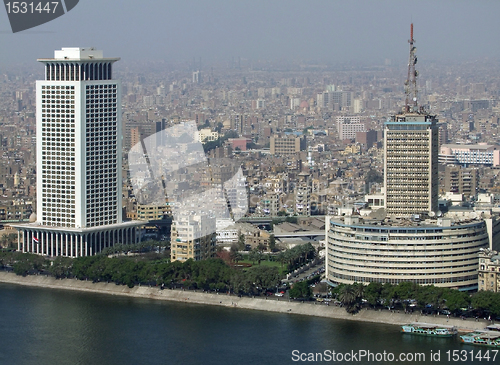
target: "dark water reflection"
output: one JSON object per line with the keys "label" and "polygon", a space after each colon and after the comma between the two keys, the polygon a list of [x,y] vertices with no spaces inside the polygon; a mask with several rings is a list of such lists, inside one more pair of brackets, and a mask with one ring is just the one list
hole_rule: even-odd
{"label": "dark water reflection", "polygon": [[[363,350],[375,353],[390,352],[395,354],[420,352],[425,354],[426,361],[406,363],[425,364],[435,364],[439,362],[430,361],[430,352],[441,352],[441,363],[451,363],[446,360],[446,351],[459,350],[476,351],[487,349],[462,345],[455,339],[442,339],[401,334],[398,327],[388,325],[368,324],[311,317],[180,303],[176,303],[75,292],[41,289],[4,284],[0,284],[0,364],[40,365],[79,364],[84,365],[135,364],[297,364],[292,359],[292,351],[297,349],[301,353],[314,353],[330,350],[342,353]],[[363,364],[388,364],[392,362],[365,361],[339,362],[340,363]]]}

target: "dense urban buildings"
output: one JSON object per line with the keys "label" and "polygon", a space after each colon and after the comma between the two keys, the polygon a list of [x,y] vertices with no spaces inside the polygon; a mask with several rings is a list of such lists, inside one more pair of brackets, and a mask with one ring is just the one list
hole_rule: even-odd
{"label": "dense urban buildings", "polygon": [[[249,199],[233,189],[226,190],[226,197],[240,205],[248,204],[247,221],[254,219],[269,222],[276,219],[297,219],[299,226],[310,219],[322,219],[325,214],[341,219],[342,215],[359,214],[362,224],[369,224],[373,212],[386,206],[384,183],[384,132],[388,115],[399,115],[406,106],[405,94],[401,93],[402,80],[407,76],[407,63],[390,62],[345,65],[324,64],[319,67],[304,64],[240,60],[238,64],[214,64],[202,70],[199,64],[189,68],[179,64],[120,61],[113,66],[113,78],[122,80],[122,211],[123,218],[148,221],[143,238],[163,239],[167,249],[171,247],[172,203],[165,200],[146,205],[139,201],[130,182],[128,153],[132,147],[156,133],[151,144],[154,148],[165,143],[161,131],[194,120],[199,131],[197,139],[205,145],[205,154],[210,160],[210,174],[194,165],[179,170],[177,189],[187,191],[197,184],[201,190],[223,182],[234,173],[226,168],[230,164],[214,162],[223,158],[242,168]],[[418,100],[437,121],[439,147],[452,144],[472,149],[476,146],[498,146],[500,139],[499,80],[498,64],[482,59],[473,66],[457,59],[454,64],[420,60],[423,68]],[[36,119],[35,79],[41,79],[45,69],[32,67],[2,68],[0,74],[0,147],[2,158],[0,166],[0,220],[2,225],[28,223],[30,215],[37,210]],[[423,225],[426,220],[451,217],[454,225],[485,218],[493,220],[500,210],[500,183],[497,166],[491,164],[459,163],[453,154],[438,170],[438,209],[431,218],[427,206],[418,221],[413,217],[412,224]],[[265,226],[254,224],[255,230],[241,230],[247,244],[263,248],[266,244]],[[337,116],[365,128],[344,138],[337,123]],[[3,229],[0,243],[4,246],[18,247],[16,230]],[[217,245],[229,249],[238,229],[230,229],[230,239],[217,227]],[[303,241],[297,238],[276,237],[276,248],[290,247]],[[287,147],[277,147],[276,139],[288,137],[293,142]],[[385,219],[406,224],[407,220],[385,213]],[[202,71],[203,77],[193,82],[193,72]],[[188,246],[174,237],[173,245]],[[322,251],[319,237],[313,243]],[[294,235],[295,226],[286,225]],[[301,147],[294,146],[299,137]],[[175,183],[166,183],[168,190]],[[444,162],[442,153],[438,162]]]}
{"label": "dense urban buildings", "polygon": [[29,224],[13,226],[21,233],[18,245],[19,250],[43,255],[76,257],[92,255],[113,244],[138,242],[137,222],[122,222],[121,105],[120,83],[112,78],[112,66],[119,58],[105,58],[101,51],[90,48],[65,48],[55,52],[54,59],[39,59],[45,66],[45,80],[37,82],[36,98],[37,102],[37,214],[31,215]]}
{"label": "dense urban buildings", "polygon": [[373,194],[366,198],[371,208],[347,212],[341,217],[326,217],[326,278],[332,285],[375,282],[397,284],[406,281],[421,284],[469,290],[477,289],[480,249],[490,249],[497,244],[499,221],[487,209],[481,212],[457,210],[450,210],[445,216],[438,208],[438,128],[436,118],[418,105],[415,63],[416,59],[412,24],[408,77],[405,84],[406,98],[404,112],[391,117],[385,124],[384,137],[384,186],[379,195]]}

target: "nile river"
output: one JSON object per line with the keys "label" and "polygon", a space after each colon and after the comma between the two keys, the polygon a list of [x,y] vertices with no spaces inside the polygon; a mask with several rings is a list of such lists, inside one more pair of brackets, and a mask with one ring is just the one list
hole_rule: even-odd
{"label": "nile river", "polygon": [[[466,350],[468,356],[486,348],[463,345],[456,339],[442,339],[401,334],[396,326],[362,323],[304,316],[170,302],[58,290],[33,288],[0,283],[0,365],[57,365],[61,364],[80,365],[215,364],[293,364],[304,363],[292,359],[308,359],[307,353],[349,353],[361,350],[374,354],[393,353],[398,360],[400,354],[419,352],[425,354],[425,361],[410,361],[409,364],[466,363],[496,363],[491,360],[448,362],[447,357],[454,350]],[[348,362],[318,361],[305,363],[370,364],[389,364],[396,361],[372,361],[365,358]],[[440,361],[430,361],[431,353],[440,355]]]}

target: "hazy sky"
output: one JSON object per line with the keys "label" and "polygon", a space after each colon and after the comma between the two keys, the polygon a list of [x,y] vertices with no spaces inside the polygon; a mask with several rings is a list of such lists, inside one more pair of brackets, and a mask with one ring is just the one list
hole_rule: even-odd
{"label": "hazy sky", "polygon": [[499,25],[500,1],[496,0],[343,0],[133,0],[81,0],[75,8],[63,16],[40,26],[14,35],[11,31],[5,9],[0,9],[0,64],[30,63],[41,57],[53,57],[53,51],[62,47],[93,46],[104,51],[105,56],[120,57],[124,60],[138,60],[147,59],[185,62],[201,56],[204,64],[229,61],[233,57],[278,60],[282,59],[315,60],[322,62],[347,62],[365,59],[368,64],[379,64],[385,59],[404,60],[407,56],[410,22],[414,22],[419,58],[424,60],[500,58]]}

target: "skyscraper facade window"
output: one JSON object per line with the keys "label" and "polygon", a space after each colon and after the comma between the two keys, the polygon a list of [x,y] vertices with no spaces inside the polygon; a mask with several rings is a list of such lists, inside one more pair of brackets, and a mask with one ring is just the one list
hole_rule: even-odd
{"label": "skyscraper facade window", "polygon": [[431,212],[437,213],[438,207],[438,131],[435,117],[427,114],[411,113],[407,113],[394,116],[385,123],[384,138],[385,159],[384,164],[384,181],[386,189],[386,210],[388,215],[396,215],[402,217]]}
{"label": "skyscraper facade window", "polygon": [[136,242],[139,238],[136,232],[137,222],[122,223],[121,107],[120,81],[112,79],[112,65],[120,58],[104,58],[102,52],[93,48],[65,48],[55,52],[54,59],[39,59],[45,66],[45,79],[36,82],[37,127],[37,213],[30,224],[16,227],[24,234],[19,239],[19,250],[55,256],[61,255],[68,256],[91,255],[113,244]]}

